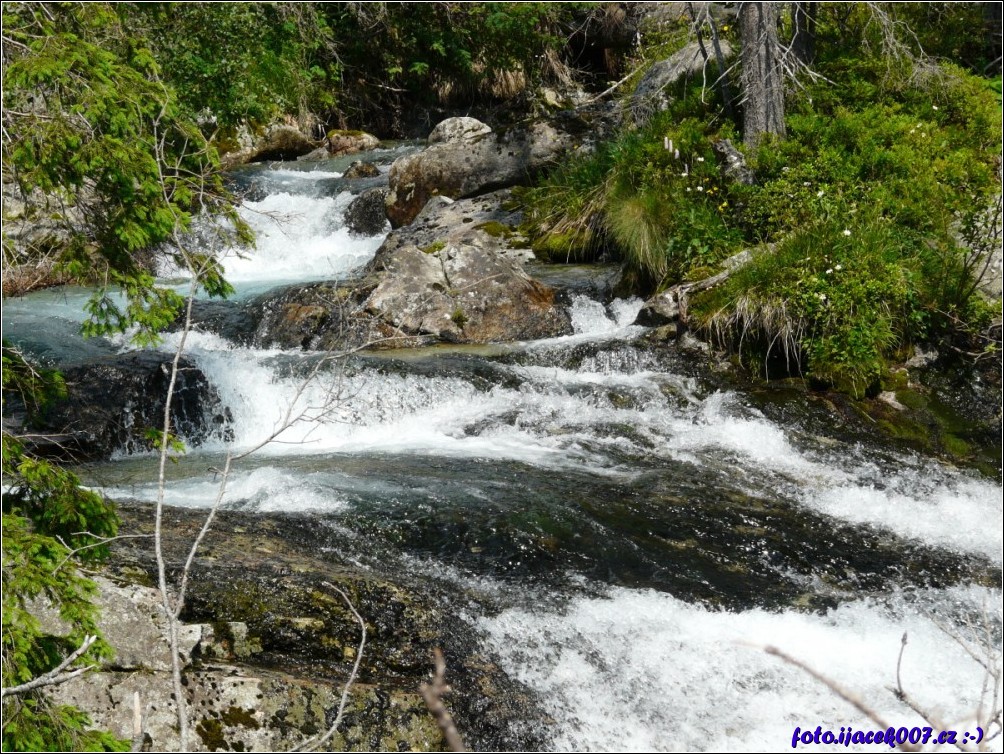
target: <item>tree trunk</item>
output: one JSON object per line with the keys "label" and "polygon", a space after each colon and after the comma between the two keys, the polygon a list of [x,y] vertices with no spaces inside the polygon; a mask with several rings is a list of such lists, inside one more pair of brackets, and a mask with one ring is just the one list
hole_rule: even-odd
{"label": "tree trunk", "polygon": [[817,2],[794,2],[792,6],[793,32],[791,47],[794,54],[799,62],[805,66],[811,65],[815,56]]}
{"label": "tree trunk", "polygon": [[740,7],[739,16],[742,51],[742,80],[744,99],[744,124],[743,141],[750,146],[755,146],[765,133],[783,136],[785,132],[783,78],[780,61],[777,25],[777,5],[769,2],[743,2]]}

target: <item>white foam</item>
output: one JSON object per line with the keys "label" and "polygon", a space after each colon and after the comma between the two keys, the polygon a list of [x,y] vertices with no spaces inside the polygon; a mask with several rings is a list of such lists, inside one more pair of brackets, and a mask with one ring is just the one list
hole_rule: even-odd
{"label": "white foam", "polygon": [[[290,428],[262,452],[272,456],[326,453],[417,453],[443,456],[516,460],[541,467],[633,476],[636,471],[622,466],[623,453],[695,464],[728,475],[732,483],[753,496],[772,489],[780,496],[837,519],[884,528],[896,535],[1001,561],[1002,527],[984,525],[1003,517],[1000,486],[929,461],[922,465],[903,457],[890,468],[879,468],[854,446],[817,449],[798,448],[783,428],[746,406],[735,394],[718,392],[701,399],[687,380],[654,370],[644,359],[626,364],[614,351],[584,359],[577,370],[535,365],[509,367],[523,379],[519,388],[500,385],[484,391],[461,377],[384,373],[375,370],[331,368],[301,390],[303,378],[291,376],[289,366],[304,357],[298,352],[237,348],[218,336],[192,332],[188,351],[219,391],[222,402],[232,411],[236,448],[247,449],[267,438],[289,417],[305,414],[305,420]],[[610,427],[631,426],[631,434],[612,435]],[[207,442],[208,451],[223,451],[222,440]]]}
{"label": "white foam", "polygon": [[[250,470],[234,470],[228,478],[221,505],[226,508],[245,508],[260,512],[283,512],[294,511],[328,513],[343,509],[347,504],[344,496],[325,488],[320,474],[306,474],[273,466],[265,466]],[[167,505],[197,508],[211,508],[220,494],[222,479],[215,471],[207,471],[203,477],[175,480],[166,486],[164,500]],[[101,491],[114,498],[131,498],[152,502],[157,500],[157,484],[143,483],[138,485],[106,487]]]}
{"label": "white foam", "polygon": [[[916,701],[962,730],[977,707],[984,671],[907,597],[895,596],[886,603],[866,599],[840,607],[826,615],[754,610],[740,613],[718,612],[652,591],[611,589],[608,598],[578,598],[564,612],[513,610],[479,620],[505,670],[535,690],[557,725],[553,747],[558,750],[685,751],[703,750],[788,751],[795,726],[813,731],[818,724],[837,733],[842,725],[870,731],[877,726],[802,670],[765,653],[761,647],[774,645],[866,700],[892,726],[926,725],[886,688],[895,684],[897,659],[904,630],[910,636],[902,667],[903,684]],[[1000,591],[962,586],[943,593],[925,594],[920,601],[950,613],[959,603],[978,610],[989,605],[993,611],[992,636],[1000,637]]]}
{"label": "white foam", "polygon": [[269,171],[263,175],[268,179],[270,184],[277,183],[280,185],[289,185],[290,179],[299,180],[314,180],[337,179],[342,177],[344,173],[333,171],[328,171],[319,169],[303,170],[299,170],[284,168],[276,168]]}
{"label": "white foam", "polygon": [[229,252],[223,259],[225,277],[233,284],[268,281],[277,283],[341,277],[360,268],[371,260],[384,236],[354,237],[343,224],[343,213],[352,197],[347,191],[335,197],[309,197],[297,194],[282,193],[272,194],[259,202],[247,202],[238,210],[257,235],[256,249]]}
{"label": "white foam", "polygon": [[1000,563],[1004,537],[1001,521],[1004,510],[1000,488],[985,481],[956,474],[945,474],[942,483],[929,492],[921,474],[911,469],[888,476],[881,490],[865,479],[818,489],[807,489],[802,499],[808,506],[826,514],[855,523],[882,525],[903,536],[952,549],[980,553]]}

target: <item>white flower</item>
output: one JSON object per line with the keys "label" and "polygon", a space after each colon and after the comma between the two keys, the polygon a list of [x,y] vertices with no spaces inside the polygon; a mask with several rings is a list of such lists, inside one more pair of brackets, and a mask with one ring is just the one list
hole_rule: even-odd
{"label": "white flower", "polygon": [[932,106],[935,111],[939,110],[938,106],[936,105],[932,105]]}
{"label": "white flower", "polygon": [[822,293],[818,293],[820,294],[817,294],[817,298],[821,301],[826,302],[827,298],[826,294]]}
{"label": "white flower", "polygon": [[845,236],[849,236],[851,235],[851,231],[849,229],[845,229],[843,232],[844,237]]}
{"label": "white flower", "polygon": [[807,182],[803,182],[803,186],[805,186],[807,187],[811,185],[811,182],[805,181]]}
{"label": "white flower", "polygon": [[706,159],[702,157],[698,157],[696,158],[698,162],[704,162],[705,160]]}
{"label": "white flower", "polygon": [[704,187],[702,186],[698,186],[697,189],[697,191],[702,192],[704,191]]}
{"label": "white flower", "polygon": [[837,271],[843,270],[842,265],[838,264],[833,268]]}
{"label": "white flower", "polygon": [[826,274],[832,274],[834,270],[832,269],[834,268],[830,268],[826,270]]}
{"label": "white flower", "polygon": [[817,198],[821,197],[824,195],[824,191],[821,189],[816,193]]}

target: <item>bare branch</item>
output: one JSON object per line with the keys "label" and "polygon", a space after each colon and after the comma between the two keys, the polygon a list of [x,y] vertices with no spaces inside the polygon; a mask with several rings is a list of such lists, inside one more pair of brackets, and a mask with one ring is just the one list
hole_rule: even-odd
{"label": "bare branch", "polygon": [[361,633],[355,661],[349,677],[343,687],[341,698],[336,716],[330,728],[319,738],[307,740],[289,751],[300,751],[314,751],[325,744],[334,734],[341,723],[350,690],[357,678],[362,659],[367,637],[367,631],[365,622],[345,592],[338,587],[328,582],[321,582],[327,587],[338,593],[343,599],[359,624]]}
{"label": "bare branch", "polygon": [[[891,727],[886,720],[879,715],[876,711],[863,702],[860,698],[837,683],[805,663],[774,646],[768,646],[763,648],[766,653],[777,657],[789,664],[799,668],[824,685],[845,701],[854,707],[882,729],[887,729]],[[918,751],[919,748],[909,743],[897,744],[897,748],[906,751]]]}
{"label": "bare branch", "polygon": [[87,652],[97,639],[97,636],[87,635],[81,645],[69,655],[55,668],[29,681],[17,686],[4,688],[0,692],[0,698],[21,695],[42,687],[61,684],[71,680],[96,667],[92,665],[65,672],[74,662]]}
{"label": "bare branch", "polygon": [[443,734],[450,750],[456,752],[465,752],[467,749],[449,711],[443,702],[442,697],[451,691],[445,680],[446,663],[441,651],[438,647],[433,650],[435,673],[432,684],[423,684],[419,689],[429,710]]}

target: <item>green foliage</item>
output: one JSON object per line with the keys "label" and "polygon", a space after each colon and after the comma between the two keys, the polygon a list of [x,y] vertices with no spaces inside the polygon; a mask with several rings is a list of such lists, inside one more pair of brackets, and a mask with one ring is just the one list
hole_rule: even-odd
{"label": "green foliage", "polygon": [[846,227],[836,220],[825,220],[803,227],[786,236],[774,249],[762,250],[752,262],[733,273],[723,285],[695,297],[690,308],[704,328],[760,359],[777,357],[801,366],[805,374],[860,396],[879,380],[887,357],[909,340],[923,337],[928,323],[928,297],[917,244],[890,221],[873,217]]}
{"label": "green foliage", "polygon": [[999,40],[999,10],[991,3],[951,3],[885,2],[876,5],[884,16],[885,23],[880,23],[873,7],[864,3],[820,3],[817,12],[817,50],[822,63],[839,58],[868,58],[885,63],[898,58],[926,56],[938,60],[952,60],[976,75],[992,74],[999,50],[994,48],[995,37]]}
{"label": "green foliage", "polygon": [[[90,317],[83,329],[88,336],[135,329],[134,340],[148,345],[177,314],[183,299],[172,291],[158,288],[149,270],[149,253],[155,248],[189,270],[209,295],[224,295],[231,290],[210,250],[187,249],[187,234],[196,222],[210,226],[211,243],[250,237],[221,181],[217,155],[162,78],[146,42],[125,32],[113,7],[105,4],[7,4],[3,6],[4,38],[3,102],[4,108],[3,178],[14,186],[31,210],[27,214],[53,228],[52,241],[42,247],[56,267],[73,278],[102,285],[88,306]],[[16,686],[53,668],[88,635],[97,634],[94,584],[78,573],[77,562],[103,557],[119,523],[113,508],[99,495],[83,488],[73,473],[31,453],[24,442],[3,431],[3,684]],[[90,721],[76,709],[51,704],[41,689],[4,699],[3,745],[5,750],[117,750],[125,745],[106,733],[86,730]],[[63,391],[63,384],[4,345],[3,398],[32,416]],[[35,613],[45,602],[60,616],[65,636],[43,628]],[[4,251],[8,263],[29,262],[38,249],[24,248],[5,236]],[[108,656],[110,649],[99,640],[80,662]]]}
{"label": "green foliage", "polygon": [[191,115],[210,115],[223,129],[233,129],[242,123],[265,124],[283,114],[305,111],[309,106],[320,110],[334,105],[334,90],[339,69],[331,51],[331,33],[325,18],[312,3],[132,3],[117,8],[126,25],[150,41],[153,53],[163,70],[163,76],[177,89],[181,103]]}
{"label": "green foliage", "polygon": [[[17,438],[5,431],[2,436],[3,508],[3,613],[2,622],[3,686],[22,684],[55,667],[89,635],[98,635],[94,583],[79,574],[75,560],[93,561],[108,554],[104,539],[116,535],[118,520],[113,508],[98,494],[82,488],[76,476],[46,460],[32,456]],[[127,750],[127,744],[102,731],[86,730],[91,722],[76,708],[51,704],[40,690],[4,700],[3,743],[4,751]],[[64,391],[62,383],[26,361],[14,348],[3,346],[3,384],[5,401],[14,396],[29,412],[43,409],[47,402]],[[36,615],[39,603],[51,605],[67,632],[56,636],[43,628]],[[111,656],[111,649],[99,639],[80,660],[81,664]]]}
{"label": "green foliage", "polygon": [[473,3],[437,2],[429,3],[390,3],[374,5],[341,3],[324,4],[321,9],[336,41],[341,64],[340,110],[352,120],[377,123],[395,116],[386,109],[399,109],[405,100],[425,104],[463,104],[472,102],[474,97],[501,100],[518,98],[561,70],[558,52],[563,44],[562,27],[569,24],[572,10],[570,4],[544,3]]}
{"label": "green foliage", "polygon": [[[873,65],[861,63],[842,72],[855,82],[844,90],[825,84],[812,88],[788,116],[788,139],[763,144],[750,160],[758,179],[755,187],[735,186],[729,197],[740,210],[738,217],[749,239],[760,241],[775,239],[789,228],[820,218],[851,217],[867,209],[893,220],[897,225],[934,236],[944,236],[956,219],[985,207],[997,183],[993,159],[1000,149],[1000,113],[989,100],[986,84],[948,65],[929,71],[923,88],[888,76]],[[856,100],[861,87],[869,89],[864,104]]]}
{"label": "green foliage", "polygon": [[[955,65],[910,57],[918,39],[895,40],[881,34],[870,7],[833,4],[820,10],[818,71],[824,75],[788,98],[787,139],[765,141],[747,158],[756,175],[755,184],[723,184],[710,147],[714,139],[732,137],[718,107],[685,82],[668,93],[669,109],[640,130],[623,133],[591,154],[562,164],[536,188],[523,193],[528,235],[555,260],[554,246],[569,245],[565,258],[589,258],[602,251],[620,257],[641,289],[659,287],[713,271],[717,262],[745,247],[761,244],[771,247],[725,285],[695,298],[691,310],[720,341],[760,364],[778,359],[791,369],[859,395],[873,386],[899,347],[921,339],[975,334],[992,319],[993,308],[976,295],[975,275],[992,239],[993,203],[1000,190],[1001,131],[999,81],[976,77]],[[951,24],[972,11],[950,10],[943,20]],[[668,38],[656,41],[665,47],[681,43],[671,28]]]}
{"label": "green foliage", "polygon": [[[193,121],[179,107],[172,89],[161,81],[159,68],[144,41],[127,35],[109,4],[94,3],[56,5],[4,4],[5,49],[12,51],[3,74],[6,135],[3,156],[4,181],[14,181],[22,196],[56,228],[55,266],[74,279],[118,286],[126,295],[125,311],[103,288],[91,303],[88,334],[113,332],[136,326],[139,342],[152,342],[158,329],[175,316],[181,299],[168,291],[156,290],[141,253],[167,241],[174,246],[162,247],[184,267],[194,267],[207,291],[216,296],[229,291],[218,266],[182,249],[182,238],[199,214],[221,215],[233,224],[235,235],[245,239],[250,231],[238,218],[218,171],[218,158]],[[25,253],[5,240],[5,254]],[[32,261],[15,257],[7,263]]]}
{"label": "green foliage", "polygon": [[[788,117],[788,139],[764,143],[750,159],[758,179],[754,186],[734,185],[728,196],[749,242],[778,242],[777,252],[765,256],[699,304],[707,323],[729,342],[751,329],[764,337],[744,340],[749,351],[764,358],[777,348],[806,357],[806,373],[856,393],[873,384],[898,345],[936,335],[977,331],[991,320],[990,307],[975,294],[974,274],[987,240],[988,210],[999,190],[1000,117],[986,82],[949,65],[898,72],[871,60],[843,61],[829,70],[844,86],[821,84],[810,89]],[[852,231],[851,237],[840,237],[843,228]]]}
{"label": "green foliage", "polygon": [[720,261],[741,238],[729,225],[728,205],[711,146],[712,135],[702,123],[690,117],[676,123],[672,113],[658,117],[644,130],[625,134],[594,153],[566,163],[549,176],[540,187],[524,193],[529,229],[536,250],[557,238],[566,239],[570,246],[566,258],[588,258],[597,250],[610,249],[650,288],[679,281],[694,267],[704,267]]}
{"label": "green foliage", "polygon": [[611,145],[601,145],[595,152],[563,161],[538,187],[517,192],[525,212],[526,220],[522,229],[531,239],[533,251],[553,261],[592,261],[605,244],[605,232],[602,219],[609,172],[613,166]]}

